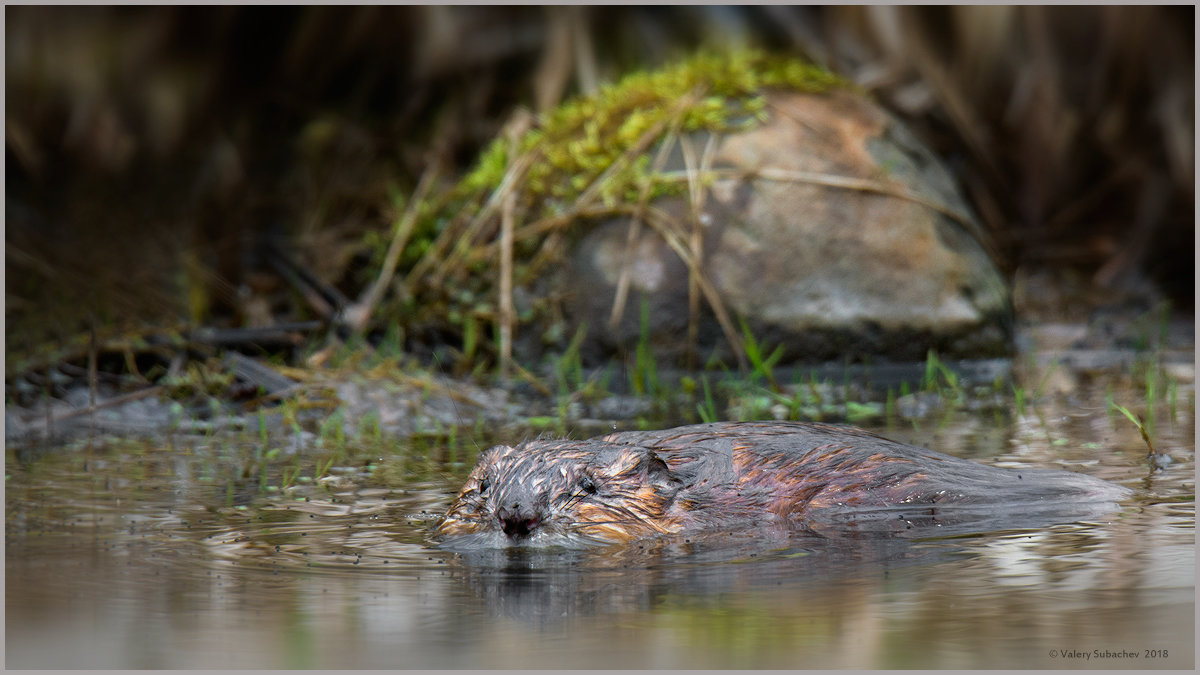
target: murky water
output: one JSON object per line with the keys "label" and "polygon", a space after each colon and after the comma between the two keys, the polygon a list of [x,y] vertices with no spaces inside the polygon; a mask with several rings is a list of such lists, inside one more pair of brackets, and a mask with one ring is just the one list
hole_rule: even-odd
{"label": "murky water", "polygon": [[[6,665],[10,668],[624,668],[1191,668],[1194,664],[1194,387],[1185,379],[1172,413],[1164,403],[1155,418],[1155,447],[1175,460],[1154,473],[1145,464],[1146,447],[1132,424],[1103,405],[1110,381],[1075,382],[1022,411],[957,413],[872,428],[891,437],[1002,466],[1066,467],[1118,482],[1137,492],[1120,510],[1090,520],[1004,529],[966,536],[775,538],[750,533],[576,553],[492,553],[461,557],[428,545],[426,531],[457,490],[477,450],[469,439],[459,448],[351,448],[343,451],[322,481],[306,481],[308,463],[266,476],[260,445],[248,438],[172,439],[168,442],[103,441],[40,452],[9,448],[6,459]],[[318,465],[329,452],[312,451]]]}

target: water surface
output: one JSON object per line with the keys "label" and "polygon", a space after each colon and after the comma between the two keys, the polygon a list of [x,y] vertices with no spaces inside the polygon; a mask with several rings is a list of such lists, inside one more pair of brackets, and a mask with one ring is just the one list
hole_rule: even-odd
{"label": "water surface", "polygon": [[285,482],[275,468],[263,483],[260,441],[246,436],[145,440],[97,439],[49,449],[8,448],[6,490],[6,665],[10,668],[997,668],[1191,668],[1194,663],[1194,400],[1156,418],[1155,446],[1175,460],[1156,472],[1146,466],[1146,446],[1128,421],[1105,410],[1103,387],[1091,387],[1022,411],[958,412],[871,428],[890,437],[1001,466],[1066,468],[1122,483],[1137,493],[1115,511],[1095,517],[946,536],[930,527],[910,538],[859,536],[781,537],[746,531],[703,540],[674,540],[583,552],[493,552],[462,556],[430,546],[426,532],[456,492],[478,449],[470,436],[452,447],[436,444],[344,447],[322,480]]}

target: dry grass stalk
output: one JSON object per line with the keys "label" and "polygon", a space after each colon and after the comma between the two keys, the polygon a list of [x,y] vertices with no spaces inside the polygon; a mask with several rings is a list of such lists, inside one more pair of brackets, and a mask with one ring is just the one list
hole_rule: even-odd
{"label": "dry grass stalk", "polygon": [[361,333],[365,328],[393,277],[401,254],[413,230],[421,205],[425,200],[439,172],[438,163],[429,166],[422,175],[390,242],[379,276],[369,289],[361,296],[359,301],[345,310],[342,320],[356,333]]}
{"label": "dry grass stalk", "polygon": [[[641,187],[636,210],[630,218],[629,228],[627,232],[625,260],[632,260],[634,255],[634,245],[641,234],[642,214],[649,200],[651,189],[650,181],[644,181]],[[617,284],[609,319],[609,329],[615,328],[622,318],[627,301],[631,275],[628,266],[622,268]],[[657,153],[653,163],[653,171],[657,173],[661,172],[666,160],[678,139],[678,126],[676,125],[666,136]]]}
{"label": "dry grass stalk", "polygon": [[[638,140],[619,157],[584,190],[569,207],[558,213],[544,217],[514,230],[514,241],[519,242],[530,238],[547,235],[571,223],[584,218],[631,212],[628,207],[621,206],[590,208],[606,181],[622,170],[643,153],[671,127],[677,126],[683,113],[698,101],[703,92],[697,91],[681,100],[669,115],[639,136]],[[465,264],[493,258],[496,254],[497,240],[478,247],[464,254],[460,263]],[[536,147],[524,153],[516,165],[520,165],[522,176],[537,151]],[[495,192],[489,204],[510,184],[510,178],[514,177],[514,171],[510,171]],[[423,258],[414,269],[409,278],[419,278],[418,274],[428,268]],[[490,214],[486,206],[478,213],[473,222],[480,223]],[[540,256],[536,256],[530,267],[536,267]],[[469,239],[472,231],[462,234],[464,239]],[[435,246],[427,256],[435,253]]]}
{"label": "dry grass stalk", "polygon": [[705,92],[699,87],[680,99],[669,114],[641,135],[635,143],[620,156],[580,194],[573,207],[577,209],[589,206],[595,199],[605,182],[624,169],[638,157],[645,153],[655,141],[661,138],[668,129],[677,128],[681,123],[683,114],[700,100]]}
{"label": "dry grass stalk", "polygon": [[[455,238],[455,245],[451,252],[441,261],[441,265],[431,274],[428,281],[429,285],[437,287],[442,285],[446,276],[454,269],[456,263],[463,264],[469,259],[471,248],[485,224],[490,221],[509,194],[519,190],[518,185],[526,174],[536,157],[536,147],[514,159],[501,183],[460,234],[452,227],[446,227],[429,253],[436,255],[450,239]],[[408,279],[419,280],[424,271],[423,265],[428,259],[432,265],[436,258],[427,256],[418,262]]]}
{"label": "dry grass stalk", "polygon": [[569,13],[570,8],[552,7],[546,10],[548,25],[546,31],[547,36],[545,48],[539,64],[532,78],[536,108],[539,113],[545,112],[560,104],[570,78],[572,62],[572,18]]}
{"label": "dry grass stalk", "polygon": [[[515,324],[515,313],[513,303],[513,234],[516,205],[516,191],[510,189],[506,194],[502,204],[499,261],[499,356],[501,377],[508,378],[511,369],[513,328]],[[528,130],[532,122],[531,117],[526,111],[522,110],[516,114],[507,131],[510,145],[509,157],[518,157],[520,139]]]}
{"label": "dry grass stalk", "polygon": [[[736,169],[720,169],[704,171],[704,177],[716,180],[741,180],[759,178],[768,180],[796,182],[853,190],[877,193],[913,202],[931,209],[969,227],[974,227],[974,223],[968,216],[902,187],[891,185],[877,181],[823,173],[767,168],[760,168],[752,171]],[[666,172],[660,177],[664,180],[692,181],[686,170],[682,172]]]}
{"label": "dry grass stalk", "polygon": [[[465,229],[456,226],[471,213],[467,210],[462,211],[443,230],[406,276],[404,286],[411,292],[419,284],[439,286],[450,269],[449,262],[455,258],[454,254],[443,256],[443,251],[454,242],[458,257],[470,262],[469,247],[474,235],[480,228],[497,210],[507,194],[515,188],[533,162],[537,150],[535,146],[512,162],[500,184],[491,194],[483,206],[474,213]],[[440,263],[438,269],[431,274],[429,269]],[[496,253],[491,250],[489,258]]]}
{"label": "dry grass stalk", "polygon": [[[704,151],[698,165],[695,156],[695,152],[691,139],[685,138],[681,146],[686,169],[690,210],[689,215],[690,228],[688,243],[692,258],[698,262],[697,269],[703,261],[703,225],[701,218],[708,192],[703,185],[702,178],[710,168],[716,152],[717,142],[717,134],[709,134]],[[689,369],[694,368],[697,360],[696,347],[699,337],[700,287],[699,278],[689,266],[688,300],[689,314],[686,365]]]}
{"label": "dry grass stalk", "polygon": [[712,308],[719,324],[736,357],[740,368],[746,369],[748,365],[741,337],[734,326],[719,294],[704,274],[701,265],[702,261],[692,254],[692,250],[686,244],[683,237],[684,228],[682,224],[660,209],[648,207],[646,211],[647,217],[646,221],[664,240],[680,258],[689,270],[690,280],[694,279],[702,294]]}

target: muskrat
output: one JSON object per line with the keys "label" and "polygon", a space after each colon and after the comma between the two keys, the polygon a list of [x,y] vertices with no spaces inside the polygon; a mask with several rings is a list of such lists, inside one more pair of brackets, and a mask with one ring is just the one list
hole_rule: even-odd
{"label": "muskrat", "polygon": [[1129,490],[1093,477],[1059,470],[1018,470],[993,467],[890,440],[853,427],[793,422],[726,422],[685,426],[667,430],[618,432],[584,441],[532,440],[513,446],[498,445],[484,451],[433,536],[445,543],[477,547],[542,546],[625,542],[653,536],[745,527],[770,523],[801,527],[828,514],[902,508],[941,511],[961,506],[1039,507],[1082,502],[1114,502],[1129,495]]}

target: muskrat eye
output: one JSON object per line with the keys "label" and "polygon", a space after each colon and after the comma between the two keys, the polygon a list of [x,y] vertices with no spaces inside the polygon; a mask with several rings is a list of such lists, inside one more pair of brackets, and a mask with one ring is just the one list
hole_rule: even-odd
{"label": "muskrat eye", "polygon": [[491,485],[491,480],[488,478],[484,478],[480,480],[478,491],[481,495],[487,492]]}
{"label": "muskrat eye", "polygon": [[585,492],[589,494],[594,494],[598,491],[598,487],[593,479],[589,476],[586,475],[581,477],[579,484],[580,488]]}

